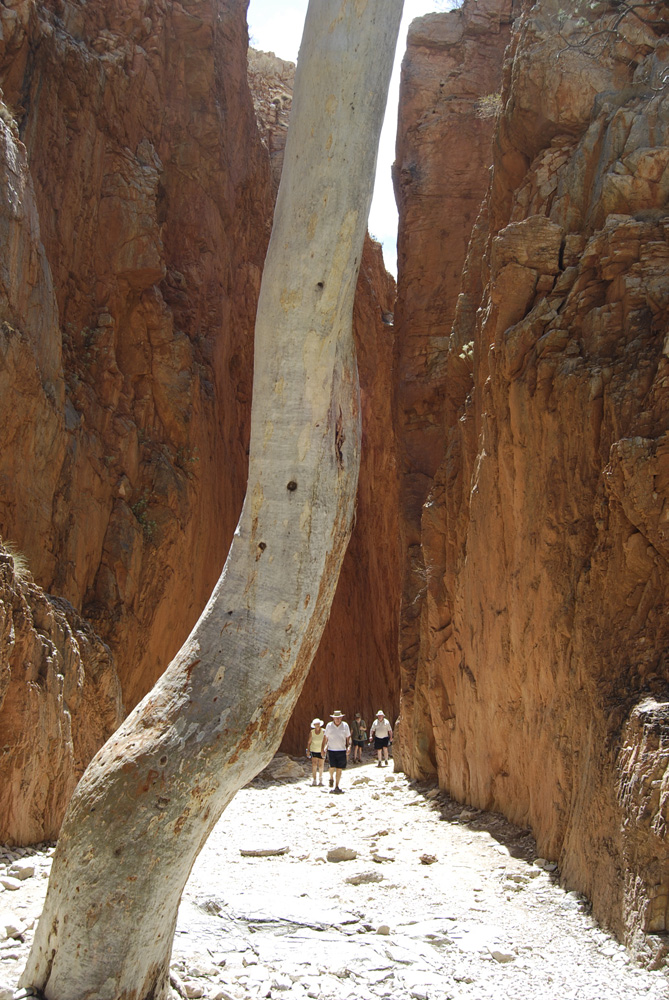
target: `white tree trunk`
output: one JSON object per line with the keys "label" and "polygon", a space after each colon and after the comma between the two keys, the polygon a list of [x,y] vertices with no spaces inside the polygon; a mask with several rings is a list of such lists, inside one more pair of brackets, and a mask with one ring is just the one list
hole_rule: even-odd
{"label": "white tree trunk", "polygon": [[44,909],[21,984],[39,989],[50,1000],[160,999],[168,992],[168,968],[179,901],[194,860],[232,795],[264,766],[276,750],[318,644],[329,610],[352,523],[359,459],[360,435],[357,373],[351,327],[353,299],[372,190],[377,148],[402,7],[402,0],[310,0],[298,65],[290,129],[257,315],[249,481],[246,500],[224,571],[200,620],[163,677],[91,763],[75,792],[61,832]]}

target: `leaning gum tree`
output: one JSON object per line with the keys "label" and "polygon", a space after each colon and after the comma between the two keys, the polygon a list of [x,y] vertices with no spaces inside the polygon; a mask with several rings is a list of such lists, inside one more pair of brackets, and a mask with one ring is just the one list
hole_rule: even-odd
{"label": "leaning gum tree", "polygon": [[297,69],[291,124],[257,312],[251,441],[247,495],[224,570],[198,623],[162,678],[92,761],[73,795],[55,855],[45,906],[21,983],[52,1000],[159,1000],[169,995],[169,962],[180,897],[194,861],[229,800],[274,754],[309,668],[327,618],[352,524],[360,451],[359,393],[352,330],[352,306],[372,190],[378,143],[402,7],[402,0],[310,0]]}

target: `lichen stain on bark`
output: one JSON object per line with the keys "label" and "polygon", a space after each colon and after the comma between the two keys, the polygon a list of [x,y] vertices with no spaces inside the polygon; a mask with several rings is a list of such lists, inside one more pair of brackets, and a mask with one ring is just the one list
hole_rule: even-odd
{"label": "lichen stain on bark", "polygon": [[302,301],[302,290],[298,288],[290,290],[287,289],[283,291],[280,297],[280,304],[282,309],[286,312],[297,309],[300,305]]}
{"label": "lichen stain on bark", "polygon": [[229,763],[232,764],[236,763],[242,753],[245,753],[251,749],[252,744],[256,731],[262,734],[264,731],[261,726],[259,729],[258,723],[255,721],[250,723],[237,745],[236,749],[229,758]]}
{"label": "lichen stain on bark", "polygon": [[[270,421],[266,421],[263,440],[263,448],[266,448],[272,438],[274,430],[274,424]],[[283,396],[284,380],[280,379],[275,386],[275,393],[279,396]]]}
{"label": "lichen stain on bark", "polygon": [[173,828],[175,837],[180,834],[188,819],[191,811],[190,807],[186,807],[184,811],[176,820]]}
{"label": "lichen stain on bark", "polygon": [[256,482],[253,489],[251,500],[252,530],[252,536],[254,535],[257,529],[259,515],[264,501],[264,494],[262,486],[259,482]]}
{"label": "lichen stain on bark", "polygon": [[278,623],[285,614],[288,609],[288,603],[284,601],[280,601],[275,607],[272,613],[271,618],[274,623]]}
{"label": "lichen stain on bark", "polygon": [[[299,526],[301,534],[306,534],[306,541],[308,542],[311,536],[312,516],[313,510],[311,502],[307,501],[304,506],[300,518]],[[308,599],[304,606],[307,607]]]}

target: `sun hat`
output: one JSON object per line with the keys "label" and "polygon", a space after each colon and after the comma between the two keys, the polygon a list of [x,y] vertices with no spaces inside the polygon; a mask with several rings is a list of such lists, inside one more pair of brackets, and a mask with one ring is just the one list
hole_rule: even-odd
{"label": "sun hat", "polygon": [[318,725],[323,726],[324,725],[323,720],[319,719],[320,718],[316,718],[312,721],[311,725],[311,729]]}
{"label": "sun hat", "polygon": [[361,718],[361,714],[360,712],[356,712],[355,714],[355,718]]}
{"label": "sun hat", "polygon": [[379,715],[384,716],[384,714],[383,710],[378,710],[376,714],[377,716]]}
{"label": "sun hat", "polygon": [[342,712],[338,710],[337,710],[329,717],[334,718],[342,718],[344,717]]}

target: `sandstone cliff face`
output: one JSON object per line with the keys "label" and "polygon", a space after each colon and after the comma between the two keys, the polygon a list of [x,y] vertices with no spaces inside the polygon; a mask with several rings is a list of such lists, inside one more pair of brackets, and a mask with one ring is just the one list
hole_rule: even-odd
{"label": "sandstone cliff face", "polygon": [[10,436],[0,459],[0,533],[23,550],[39,583],[78,607],[114,648],[128,708],[149,689],[194,623],[222,566],[244,493],[252,363],[253,320],[271,206],[268,163],[259,139],[246,84],[245,4],[241,1],[170,4],[129,0],[111,5],[53,1],[19,3],[1,10],[0,79],[7,107],[2,121],[3,164],[10,182],[2,186],[2,224],[9,242],[0,277],[3,313],[0,408]]}
{"label": "sandstone cliff face", "polygon": [[666,87],[669,53],[664,6],[648,7],[649,25],[625,16],[612,32],[614,12],[606,8],[566,22],[554,0],[544,0],[518,18],[507,58],[491,190],[470,253],[445,367],[471,362],[471,383],[451,416],[445,406],[441,447],[422,512],[420,543],[426,585],[413,659],[403,677],[405,696],[401,725],[403,766],[414,776],[437,772],[441,783],[460,799],[501,811],[534,831],[541,854],[558,859],[563,880],[590,895],[596,915],[645,953],[660,957],[669,920],[669,845],[667,841],[669,705],[666,518],[667,492],[667,321],[669,317]]}
{"label": "sandstone cliff face", "polygon": [[0,759],[0,843],[33,843],[56,838],[70,795],[89,760],[122,720],[121,690],[110,651],[66,601],[48,597],[33,582],[29,573],[15,571],[15,559],[0,545],[0,730],[3,744]]}
{"label": "sandstone cliff face", "polygon": [[[427,688],[418,678],[422,621],[425,612],[426,572],[421,535],[422,512],[444,453],[444,435],[471,386],[471,362],[468,355],[448,348],[468,245],[488,185],[494,120],[487,111],[485,101],[500,90],[503,56],[509,37],[511,1],[481,0],[448,14],[430,14],[411,23],[403,68],[394,181],[400,217],[398,244],[398,299],[396,309],[396,402],[398,449],[401,456],[400,527],[403,558],[400,645],[404,733],[415,709],[418,718],[427,717]],[[424,756],[434,760],[434,740],[430,724],[412,729],[411,741],[405,741],[408,768],[419,774]],[[469,284],[467,313],[475,311],[480,284],[475,271]]]}
{"label": "sandstone cliff face", "polygon": [[283,163],[283,158],[289,123],[296,64],[269,53],[248,48],[248,76],[256,118],[261,137],[270,157],[272,183],[275,190],[278,189]]}
{"label": "sandstone cliff face", "polygon": [[[186,637],[222,568],[244,495],[253,362],[253,321],[290,107],[293,65],[258,52],[248,64],[244,0],[189,0],[180,4],[146,0],[85,4],[68,0],[25,0],[0,9],[0,383],[0,411],[6,442],[0,453],[0,534],[24,553],[38,584],[74,605],[111,646],[129,710],[149,689]],[[397,553],[394,454],[389,442],[393,329],[381,317],[393,309],[394,284],[383,270],[379,247],[367,244],[354,316],[361,363],[365,445],[356,534],[325,643],[287,737],[287,749],[303,749],[305,725],[336,703],[353,713],[366,693],[365,711],[398,709],[399,683],[392,662],[396,647]],[[37,799],[16,804],[17,814],[40,810]],[[57,795],[65,802],[72,784],[68,776]],[[338,681],[327,673],[337,663]]]}

